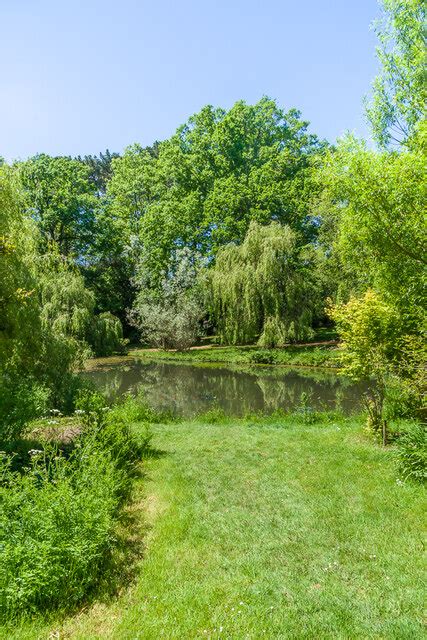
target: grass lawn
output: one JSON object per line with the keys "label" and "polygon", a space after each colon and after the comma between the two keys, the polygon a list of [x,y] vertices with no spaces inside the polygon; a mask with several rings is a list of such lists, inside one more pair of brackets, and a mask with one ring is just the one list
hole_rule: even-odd
{"label": "grass lawn", "polygon": [[294,418],[254,422],[244,421],[209,424],[198,422],[153,426],[155,447],[162,453],[145,462],[146,476],[139,484],[139,511],[147,544],[133,585],[112,601],[98,603],[69,618],[47,624],[41,622],[2,632],[9,640],[44,638],[76,638],[81,639],[110,638],[114,640],[219,638],[236,639],[340,638],[411,639],[424,637],[421,622],[423,599],[423,542],[425,495],[423,488],[398,482],[391,450],[384,450],[365,439],[356,421],[308,425],[296,424]]}

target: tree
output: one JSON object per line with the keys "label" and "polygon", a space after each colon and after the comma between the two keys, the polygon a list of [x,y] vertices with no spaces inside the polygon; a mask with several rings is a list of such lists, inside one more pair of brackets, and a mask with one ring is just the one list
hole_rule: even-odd
{"label": "tree", "polygon": [[72,371],[79,359],[79,351],[77,342],[64,336],[59,335],[42,321],[37,264],[38,233],[34,223],[23,215],[19,190],[20,186],[15,172],[4,164],[0,169],[0,302],[2,310],[0,325],[0,439],[16,437],[29,419],[41,413],[50,404],[64,406],[75,388]]}
{"label": "tree", "polygon": [[134,306],[130,313],[131,322],[140,330],[142,338],[152,345],[165,349],[174,349],[185,350],[192,346],[200,335],[200,322],[204,313],[201,297],[201,293],[197,285],[197,281],[202,261],[200,255],[193,253],[188,249],[184,248],[174,252],[173,261],[168,272],[164,273],[160,288],[152,289],[150,273],[142,263],[135,282],[139,290]]}
{"label": "tree", "polygon": [[252,221],[242,245],[229,244],[219,251],[215,266],[210,270],[212,312],[216,322],[221,342],[229,344],[247,344],[257,340],[263,347],[281,346],[287,341],[300,340],[310,336],[312,315],[316,305],[316,285],[313,275],[311,250],[298,246],[296,233],[287,226],[282,226],[275,221],[266,227]]}
{"label": "tree", "polygon": [[91,173],[90,168],[83,163],[68,157],[51,157],[45,154],[41,154],[17,165],[19,171],[26,200],[27,213],[37,222],[45,245],[54,242],[58,245],[61,254],[77,259],[81,259],[85,252],[93,230],[95,199],[95,187],[90,178]]}
{"label": "tree", "polygon": [[[369,290],[359,298],[351,298],[348,303],[330,307],[330,315],[335,321],[342,340],[341,349],[344,374],[355,380],[363,380],[370,383],[367,399],[368,425],[376,432],[382,434],[383,443],[387,444],[387,424],[384,414],[384,403],[387,392],[393,379],[408,383],[412,395],[419,394],[415,401],[419,403],[425,378],[419,365],[420,354],[424,351],[419,336],[410,334],[411,328],[405,325],[405,320],[396,307],[386,303],[375,291]],[[400,385],[400,394],[406,389]]]}
{"label": "tree", "polygon": [[359,293],[372,286],[407,316],[412,315],[415,322],[421,322],[425,312],[427,265],[425,254],[427,231],[425,222],[424,183],[425,159],[421,149],[401,153],[393,152],[373,152],[351,138],[341,143],[326,163],[322,178],[330,199],[331,213],[334,218],[335,239],[334,243],[343,263],[357,275]]}
{"label": "tree", "polygon": [[307,240],[315,236],[317,229],[311,222],[309,204],[315,185],[312,177],[314,156],[324,150],[325,145],[307,131],[307,126],[296,109],[285,113],[270,99],[264,98],[254,105],[237,102],[228,112],[208,106],[192,117],[168,140],[158,145],[156,155],[138,145],[127,148],[122,157],[113,161],[114,173],[107,192],[113,199],[112,214],[122,225],[124,237],[138,236],[144,253],[144,261],[149,264],[155,286],[161,286],[162,274],[167,269],[176,248],[187,247],[214,261],[219,248],[230,242],[242,242],[252,219],[264,225],[273,220],[288,224]]}
{"label": "tree", "polygon": [[16,171],[5,165],[0,168],[0,303],[2,311],[0,321],[0,439],[17,436],[27,421],[51,407],[71,409],[76,391],[80,383],[73,371],[80,367],[91,346],[104,356],[121,346],[121,326],[119,321],[109,314],[94,315],[94,295],[85,288],[83,278],[71,260],[61,255],[55,245],[47,245],[48,252],[40,254],[40,232],[34,220],[25,215],[21,186]]}
{"label": "tree", "polygon": [[122,349],[122,328],[119,319],[110,313],[95,314],[95,296],[85,285],[84,279],[72,262],[60,255],[53,245],[50,252],[38,257],[38,289],[40,300],[42,325],[58,335],[76,340],[81,350],[81,358],[87,357],[93,353],[98,356],[110,355]]}
{"label": "tree", "polygon": [[367,107],[367,113],[375,140],[382,147],[388,147],[392,145],[407,145],[415,134],[420,123],[425,117],[425,108],[427,96],[425,77],[425,0],[382,0],[383,13],[382,18],[373,24],[380,41],[377,53],[382,68],[373,83],[373,96]]}
{"label": "tree", "polygon": [[102,152],[97,156],[87,155],[83,157],[79,156],[77,158],[78,161],[89,167],[90,171],[88,178],[90,182],[94,185],[95,190],[99,197],[101,197],[105,194],[108,181],[111,179],[112,173],[112,162],[114,158],[118,158],[119,154],[115,152],[111,153],[108,148],[103,154]]}

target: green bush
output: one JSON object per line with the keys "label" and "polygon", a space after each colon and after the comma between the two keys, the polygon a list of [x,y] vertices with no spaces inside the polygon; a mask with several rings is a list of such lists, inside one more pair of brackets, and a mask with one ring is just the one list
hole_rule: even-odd
{"label": "green bush", "polygon": [[400,470],[404,478],[413,480],[419,482],[425,482],[427,479],[427,429],[425,424],[418,423],[408,430],[398,441],[398,457]]}
{"label": "green bush", "polygon": [[10,439],[14,439],[19,436],[28,421],[43,414],[47,409],[50,396],[49,390],[47,388],[33,380],[20,380],[16,377],[0,371],[0,385],[1,389],[0,398],[0,443]]}
{"label": "green bush", "polygon": [[170,411],[158,411],[149,406],[142,394],[135,396],[128,394],[123,396],[111,410],[111,415],[117,420],[128,423],[137,423],[156,424],[176,421],[178,418]]}
{"label": "green bush", "polygon": [[121,505],[128,495],[137,460],[142,453],[130,430],[123,422],[114,420],[101,404],[102,398],[94,394],[86,393],[80,403],[86,407],[77,411],[84,419],[81,433],[68,455],[53,445],[30,451],[31,461],[28,467],[13,471],[13,456],[3,454],[0,466],[0,616],[5,619],[55,608],[67,608],[80,602],[98,583],[101,575],[108,574],[109,561],[115,544],[115,532]]}
{"label": "green bush", "polygon": [[267,350],[258,350],[250,353],[248,358],[250,363],[259,364],[274,364],[277,360],[276,356],[274,353]]}

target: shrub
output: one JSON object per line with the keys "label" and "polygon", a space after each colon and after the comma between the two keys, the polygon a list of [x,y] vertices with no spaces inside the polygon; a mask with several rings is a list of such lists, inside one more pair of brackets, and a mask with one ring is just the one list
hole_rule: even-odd
{"label": "shrub", "polygon": [[149,406],[142,394],[135,396],[129,394],[122,397],[120,401],[112,407],[110,414],[111,418],[128,423],[137,423],[155,424],[175,421],[179,418],[169,411],[158,411]]}
{"label": "shrub", "polygon": [[427,429],[425,424],[417,423],[405,434],[398,440],[398,457],[400,470],[404,478],[410,479],[419,482],[425,482],[427,479]]}
{"label": "shrub", "polygon": [[60,450],[50,445],[31,452],[31,464],[18,472],[12,469],[13,457],[4,455],[0,464],[0,613],[4,619],[57,607],[65,608],[77,604],[98,584],[101,575],[108,572],[109,562],[115,543],[115,531],[120,508],[129,491],[136,460],[142,452],[128,427],[120,421],[114,420],[102,405],[103,398],[87,392],[81,398],[83,422],[82,431],[68,457]]}
{"label": "shrub", "polygon": [[276,362],[276,358],[275,354],[267,350],[259,351],[254,351],[249,354],[249,362],[256,364],[273,364]]}
{"label": "shrub", "polygon": [[1,442],[18,437],[29,420],[41,415],[46,411],[50,395],[49,390],[36,382],[31,380],[23,381],[14,376],[9,375],[4,372],[0,372],[0,385],[1,389],[0,398],[0,419],[1,423],[0,436]]}

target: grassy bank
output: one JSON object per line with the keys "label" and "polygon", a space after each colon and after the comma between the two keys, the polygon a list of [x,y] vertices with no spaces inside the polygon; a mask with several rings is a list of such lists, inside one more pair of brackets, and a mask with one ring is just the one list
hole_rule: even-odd
{"label": "grassy bank", "polygon": [[326,367],[338,368],[339,352],[335,344],[327,342],[323,344],[291,345],[283,348],[263,349],[256,346],[220,347],[222,346],[211,345],[193,348],[188,351],[181,352],[175,351],[165,351],[149,349],[137,349],[132,351],[133,355],[146,359],[150,359],[196,363],[253,364],[271,364],[295,366]]}
{"label": "grassy bank", "polygon": [[[205,419],[181,424],[153,425],[153,444],[158,454],[145,462],[146,477],[138,485],[137,509],[145,531],[146,550],[134,585],[115,600],[101,602],[66,620],[3,630],[1,637],[17,640],[53,637],[90,640],[97,638],[124,639],[263,638],[423,638],[421,622],[423,565],[422,557],[424,489],[396,480],[396,469],[391,450],[384,450],[365,439],[358,421],[330,420],[307,425],[300,419],[290,417],[252,421],[227,421],[209,425]],[[135,424],[136,433],[143,432],[143,427]]]}

